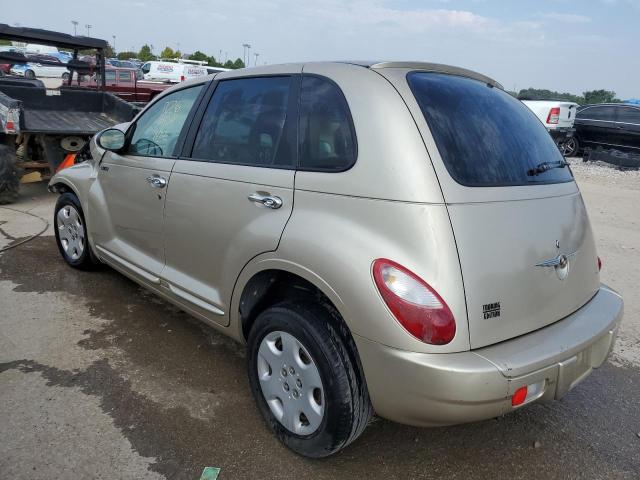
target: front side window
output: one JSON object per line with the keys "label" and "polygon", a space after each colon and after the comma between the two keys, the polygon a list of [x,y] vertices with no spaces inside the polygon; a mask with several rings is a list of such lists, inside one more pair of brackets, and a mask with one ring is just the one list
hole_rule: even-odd
{"label": "front side window", "polygon": [[290,93],[291,77],[263,77],[228,80],[220,82],[213,95],[202,120],[195,141],[191,156],[195,159],[215,162],[267,167],[291,167],[293,163],[291,152],[284,132]]}
{"label": "front side window", "polygon": [[148,74],[150,71],[151,66],[150,63],[146,63],[141,67],[141,71],[145,74]]}
{"label": "front side window", "polygon": [[352,166],[356,158],[356,143],[355,134],[346,100],[337,85],[325,78],[309,76],[304,76],[302,82],[299,121],[299,166],[302,170],[325,171],[344,171]]}
{"label": "front side window", "polygon": [[454,75],[429,72],[412,72],[406,78],[429,127],[441,157],[451,177],[463,186],[490,186],[528,185],[567,182],[573,178],[558,148],[545,128],[532,112],[521,102],[502,90],[475,79]]}
{"label": "front side window", "polygon": [[199,85],[174,92],[160,99],[148,108],[136,122],[127,153],[135,155],[162,157],[173,157],[177,141],[187,117],[204,85]]}
{"label": "front side window", "polygon": [[115,82],[116,78],[116,72],[112,70],[108,70],[106,71],[105,72],[105,79],[108,83],[110,81]]}

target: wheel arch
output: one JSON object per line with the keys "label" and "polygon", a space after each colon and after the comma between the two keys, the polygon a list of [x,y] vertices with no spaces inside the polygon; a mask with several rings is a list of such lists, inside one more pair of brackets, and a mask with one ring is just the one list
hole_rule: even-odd
{"label": "wheel arch", "polygon": [[344,303],[338,294],[327,282],[314,272],[296,263],[280,259],[265,258],[255,259],[246,266],[238,277],[232,294],[230,314],[230,327],[234,329],[234,336],[245,343],[252,324],[259,312],[279,301],[296,297],[313,299],[324,304],[344,326],[347,332],[351,335],[347,322],[343,314],[344,308]]}

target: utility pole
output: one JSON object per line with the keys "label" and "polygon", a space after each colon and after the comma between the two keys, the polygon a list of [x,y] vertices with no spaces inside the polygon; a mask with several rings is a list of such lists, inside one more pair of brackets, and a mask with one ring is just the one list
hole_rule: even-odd
{"label": "utility pole", "polygon": [[250,52],[251,46],[249,43],[247,50],[247,62],[245,63],[245,67],[247,67],[250,62]]}
{"label": "utility pole", "polygon": [[87,37],[90,37],[90,30],[92,27],[92,25],[91,24],[87,24],[85,25],[87,32]]}
{"label": "utility pole", "polygon": [[225,64],[228,60],[228,53],[229,52],[225,51]]}
{"label": "utility pole", "polygon": [[114,55],[116,52],[116,35],[112,35],[113,41],[113,45],[112,47]]}
{"label": "utility pole", "polygon": [[77,27],[79,23],[78,21],[72,20],[71,23],[73,24],[74,32],[74,36],[77,36]]}
{"label": "utility pole", "polygon": [[257,64],[258,58],[260,54],[258,53],[254,53],[255,60],[254,62],[254,66],[258,65]]}

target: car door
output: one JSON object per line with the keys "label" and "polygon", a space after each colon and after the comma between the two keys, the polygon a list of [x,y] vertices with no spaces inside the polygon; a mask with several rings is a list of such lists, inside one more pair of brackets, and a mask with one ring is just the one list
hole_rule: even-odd
{"label": "car door", "polygon": [[109,70],[105,70],[105,85],[111,90],[117,90],[116,70],[114,69],[107,69]]}
{"label": "car door", "polygon": [[96,180],[90,189],[89,200],[89,220],[92,237],[98,255],[113,265],[151,284],[159,284],[159,278],[164,262],[163,227],[163,211],[166,193],[175,159],[174,153],[178,147],[186,120],[203,89],[203,85],[199,84],[170,93],[151,105],[136,119],[127,132],[127,145],[121,154],[107,151],[102,159]]}
{"label": "car door", "polygon": [[609,148],[614,145],[617,134],[617,128],[615,120],[615,107],[610,105],[598,105],[586,107],[580,111],[576,120],[576,126],[581,144],[595,148],[599,146]]}
{"label": "car door", "polygon": [[616,125],[618,129],[618,142],[621,147],[633,149],[634,153],[640,153],[640,107],[628,106],[617,106],[617,120]]}
{"label": "car door", "polygon": [[299,69],[291,66],[291,73],[276,76],[228,78],[215,82],[212,96],[203,107],[197,130],[191,131],[182,157],[175,164],[165,206],[165,240],[166,264],[162,277],[175,299],[190,306],[194,312],[207,320],[224,325],[228,324],[228,311],[234,282],[247,262],[260,253],[275,250],[293,207],[296,148],[296,113]]}
{"label": "car door", "polygon": [[117,70],[117,83],[116,92],[118,96],[128,101],[137,101],[135,94],[135,89],[133,81],[132,71],[124,70]]}

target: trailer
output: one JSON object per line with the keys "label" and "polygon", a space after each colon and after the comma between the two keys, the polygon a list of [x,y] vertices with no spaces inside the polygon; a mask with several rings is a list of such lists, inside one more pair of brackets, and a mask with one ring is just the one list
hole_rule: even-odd
{"label": "trailer", "polygon": [[[104,90],[105,84],[105,74],[104,51],[109,44],[104,40],[86,37],[77,37],[57,32],[10,26],[0,23],[0,39],[17,40],[21,42],[49,45],[73,50],[73,58],[68,65],[70,74],[61,89],[47,89],[42,82],[8,76],[0,77],[0,204],[14,202],[18,197],[20,180],[25,174],[35,179],[47,180],[70,158],[75,162],[82,161],[90,154],[87,145],[93,134],[116,124],[130,121],[141,109]],[[76,76],[95,72],[100,80],[100,89],[73,88],[74,72]],[[16,52],[0,52],[0,62],[28,62],[27,58]],[[96,65],[91,65],[78,59],[79,51],[96,50]]]}

